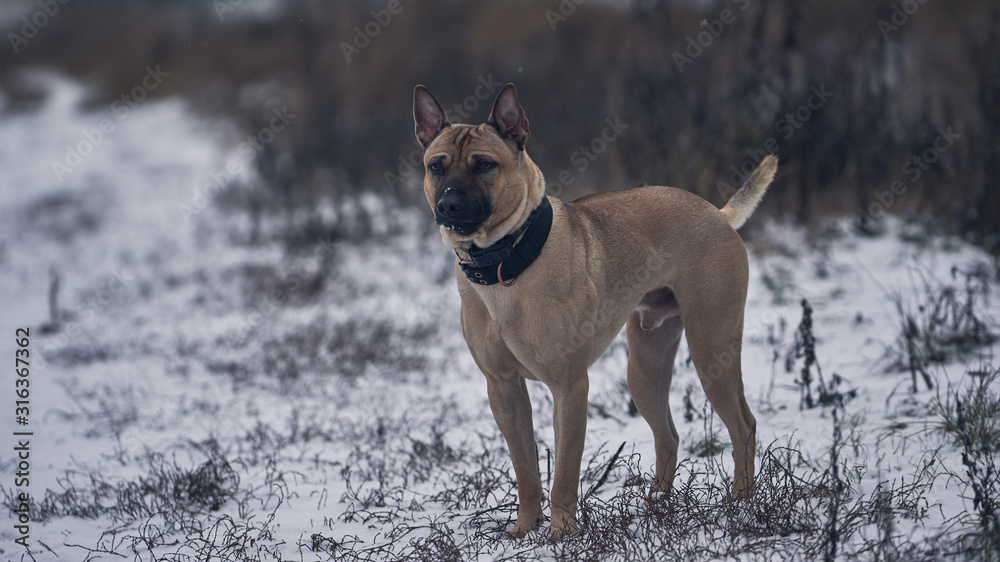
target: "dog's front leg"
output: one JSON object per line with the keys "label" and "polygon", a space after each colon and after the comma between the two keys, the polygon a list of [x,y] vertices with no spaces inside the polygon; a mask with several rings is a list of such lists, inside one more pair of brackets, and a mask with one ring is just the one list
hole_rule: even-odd
{"label": "dog's front leg", "polygon": [[515,374],[508,377],[487,376],[489,401],[496,422],[507,442],[515,472],[517,483],[519,504],[517,520],[513,530],[509,533],[512,538],[521,538],[529,532],[538,528],[541,515],[541,503],[542,491],[537,460],[537,452],[534,433],[530,400],[524,378]]}
{"label": "dog's front leg", "polygon": [[554,402],[554,421],[556,456],[555,475],[551,493],[551,525],[548,538],[555,540],[577,534],[577,522],[576,517],[580,471],[585,442],[587,418],[589,384],[586,370],[579,374],[571,374],[563,379],[558,384],[550,385]]}

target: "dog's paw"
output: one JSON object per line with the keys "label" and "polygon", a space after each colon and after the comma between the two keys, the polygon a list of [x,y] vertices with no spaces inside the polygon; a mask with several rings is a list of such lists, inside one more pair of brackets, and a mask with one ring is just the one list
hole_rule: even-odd
{"label": "dog's paw", "polygon": [[508,539],[520,539],[524,537],[529,533],[539,528],[540,523],[539,518],[530,518],[526,521],[523,521],[519,518],[512,530],[506,534]]}
{"label": "dog's paw", "polygon": [[647,505],[652,505],[669,502],[670,497],[670,490],[663,491],[651,490],[647,496],[646,501]]}
{"label": "dog's paw", "polygon": [[553,517],[548,534],[548,540],[552,542],[559,541],[579,535],[577,524],[575,517],[567,516],[561,517]]}
{"label": "dog's paw", "polygon": [[670,500],[672,487],[672,480],[658,479],[654,479],[646,496],[646,504],[651,505],[668,502]]}

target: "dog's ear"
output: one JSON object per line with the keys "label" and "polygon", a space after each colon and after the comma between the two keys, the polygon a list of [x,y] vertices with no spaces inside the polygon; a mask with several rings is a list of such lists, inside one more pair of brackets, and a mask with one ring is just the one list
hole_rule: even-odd
{"label": "dog's ear", "polygon": [[418,141],[425,148],[437,137],[444,128],[451,125],[447,120],[445,112],[432,93],[422,85],[417,85],[414,90],[414,101],[413,112],[415,123],[415,133]]}
{"label": "dog's ear", "polygon": [[499,93],[492,110],[489,120],[489,124],[495,127],[503,137],[515,141],[520,149],[523,150],[529,134],[528,120],[517,98],[516,88],[512,83],[508,83]]}

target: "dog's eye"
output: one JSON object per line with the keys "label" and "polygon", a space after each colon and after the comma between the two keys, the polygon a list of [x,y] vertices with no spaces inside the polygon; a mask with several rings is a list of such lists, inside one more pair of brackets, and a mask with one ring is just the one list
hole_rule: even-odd
{"label": "dog's eye", "polygon": [[476,163],[475,170],[477,172],[487,172],[493,170],[497,165],[496,163],[489,161],[483,160]]}
{"label": "dog's eye", "polygon": [[428,171],[433,174],[439,174],[443,172],[443,165],[439,162],[436,161],[431,163],[427,166]]}

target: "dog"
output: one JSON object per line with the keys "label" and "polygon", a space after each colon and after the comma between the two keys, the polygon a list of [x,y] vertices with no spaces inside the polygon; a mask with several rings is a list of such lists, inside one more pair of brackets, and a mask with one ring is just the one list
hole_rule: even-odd
{"label": "dog", "polygon": [[750,217],[777,171],[777,157],[769,154],[722,209],[685,190],[654,185],[597,194],[566,202],[546,195],[543,175],[525,150],[530,128],[513,83],[499,92],[487,122],[479,125],[451,124],[434,95],[421,84],[414,89],[415,135],[424,149],[424,194],[434,214],[444,244],[455,251],[463,335],[474,360],[485,376],[491,410],[508,446],[516,478],[518,495],[517,520],[507,535],[517,539],[538,528],[542,517],[542,491],[527,379],[541,381],[550,389],[554,403],[555,471],[551,492],[550,538],[554,540],[577,534],[578,487],[588,416],[588,370],[625,326],[628,340],[627,384],[636,408],[652,429],[656,453],[655,474],[649,491],[650,499],[669,492],[676,468],[679,438],[668,405],[674,358],[685,329],[691,357],[708,399],[726,426],[732,442],[735,468],[733,497],[752,495],[755,469],[756,421],[744,396],[740,357],[748,276],[747,250],[736,230]]}

